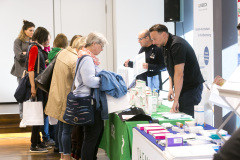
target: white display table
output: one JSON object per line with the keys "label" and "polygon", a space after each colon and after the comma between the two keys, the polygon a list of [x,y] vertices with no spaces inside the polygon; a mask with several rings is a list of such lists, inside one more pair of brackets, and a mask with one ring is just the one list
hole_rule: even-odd
{"label": "white display table", "polygon": [[[205,155],[200,155],[202,154],[206,154],[208,151],[206,152],[199,150],[196,151],[196,146],[184,146],[182,149],[185,147],[186,147],[188,154],[189,152],[189,157],[175,158],[172,157],[168,155],[166,151],[163,151],[165,148],[157,144],[153,137],[150,135],[136,128],[133,128],[133,135],[132,154],[132,160],[181,160],[185,159],[190,160],[212,160],[214,152],[211,152],[209,151],[211,154]],[[201,148],[204,150],[209,150],[210,146],[204,145],[205,146]],[[194,155],[190,153],[191,151],[200,154],[198,155]],[[181,155],[181,153],[176,153],[179,155]],[[169,147],[172,148],[176,148],[174,147]],[[193,158],[193,157],[197,157],[198,158]]]}

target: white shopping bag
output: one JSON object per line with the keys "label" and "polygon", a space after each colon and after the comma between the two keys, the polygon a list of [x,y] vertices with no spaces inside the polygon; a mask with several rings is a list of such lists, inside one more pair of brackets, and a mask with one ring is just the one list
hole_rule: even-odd
{"label": "white shopping bag", "polygon": [[43,110],[43,106],[41,101],[27,101],[23,103],[23,118],[20,123],[20,127],[32,126],[39,125],[44,125],[44,119]]}
{"label": "white shopping bag", "polygon": [[48,116],[49,124],[52,125],[56,125],[58,121],[58,120],[50,116]]}
{"label": "white shopping bag", "polygon": [[120,98],[115,98],[107,94],[106,93],[107,98],[108,108],[108,113],[112,113],[118,111],[124,110],[129,108],[132,106],[129,103],[130,97],[128,92],[127,94]]}

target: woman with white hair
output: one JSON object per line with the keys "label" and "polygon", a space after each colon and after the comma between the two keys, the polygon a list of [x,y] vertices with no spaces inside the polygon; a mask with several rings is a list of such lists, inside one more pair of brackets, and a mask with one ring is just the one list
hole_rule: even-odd
{"label": "woman with white hair", "polygon": [[[82,97],[89,96],[92,88],[99,88],[100,86],[100,77],[96,77],[97,73],[101,71],[102,70],[98,67],[100,63],[98,58],[96,56],[100,54],[103,49],[104,45],[108,43],[106,39],[102,34],[95,32],[91,32],[87,37],[85,48],[83,48],[79,51],[78,56],[80,58],[84,55],[88,55],[83,58],[80,63],[79,66],[78,70],[76,70],[76,74],[75,83],[76,89],[72,91],[75,96]],[[102,135],[104,127],[104,122],[101,116],[101,110],[102,106],[98,107],[101,109],[96,109],[96,101],[93,106],[94,112],[94,123],[95,124],[91,125],[84,126],[84,138],[81,155],[81,159],[84,160],[93,160],[97,159],[98,146],[102,137]]]}

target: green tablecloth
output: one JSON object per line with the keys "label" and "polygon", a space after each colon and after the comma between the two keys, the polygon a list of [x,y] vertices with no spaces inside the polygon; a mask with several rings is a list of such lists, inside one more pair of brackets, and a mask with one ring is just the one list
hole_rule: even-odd
{"label": "green tablecloth", "polygon": [[[100,148],[104,149],[110,159],[111,160],[131,160],[132,152],[131,154],[132,146],[132,136],[133,136],[132,132],[132,128],[137,126],[135,125],[139,124],[143,124],[150,123],[147,121],[130,121],[122,122],[118,115],[114,113],[110,113],[112,114],[109,114],[109,120],[106,120],[105,123],[104,131],[102,139],[100,144]],[[161,119],[162,117],[163,118],[161,114],[157,114],[160,112],[169,112],[171,108],[161,105],[163,106],[161,106],[157,108],[157,112],[152,114],[153,119],[154,118],[160,118],[159,122],[159,124],[166,123],[168,122],[176,126],[176,122],[181,122],[183,123],[187,120],[178,120]]]}

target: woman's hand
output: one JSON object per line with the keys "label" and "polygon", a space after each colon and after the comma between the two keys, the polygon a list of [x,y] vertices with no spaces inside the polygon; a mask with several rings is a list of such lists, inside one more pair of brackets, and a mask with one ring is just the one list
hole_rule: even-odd
{"label": "woman's hand", "polygon": [[31,87],[31,97],[34,98],[36,97],[36,91],[35,87]]}
{"label": "woman's hand", "polygon": [[49,59],[45,60],[45,64],[48,65],[49,64],[49,60],[47,60]]}

